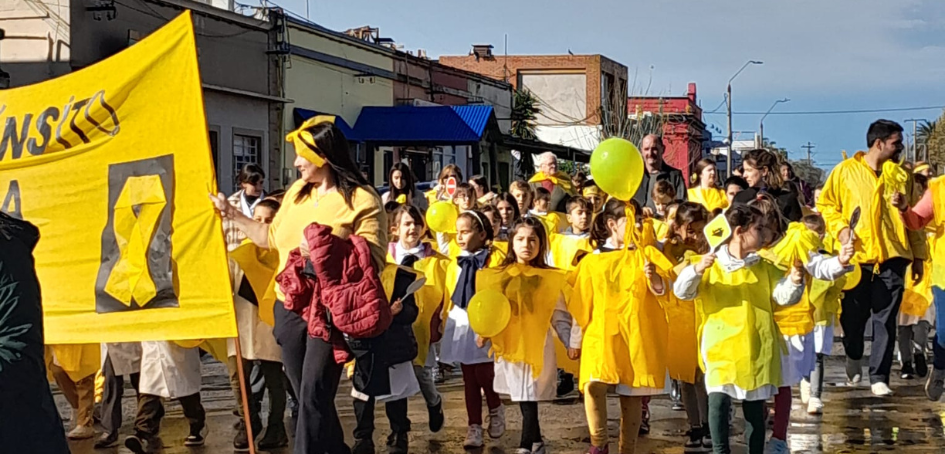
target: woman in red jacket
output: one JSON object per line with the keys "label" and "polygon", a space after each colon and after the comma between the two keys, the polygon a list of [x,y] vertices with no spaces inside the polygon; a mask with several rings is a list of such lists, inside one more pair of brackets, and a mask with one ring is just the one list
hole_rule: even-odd
{"label": "woman in red jacket", "polygon": [[[223,217],[231,219],[244,234],[260,247],[278,249],[280,257],[280,272],[284,269],[291,251],[299,248],[303,238],[303,230],[312,223],[330,226],[334,235],[345,238],[353,234],[367,240],[376,271],[382,268],[385,261],[387,240],[387,219],[380,198],[358,170],[350,156],[346,139],[335,125],[333,117],[315,117],[287,136],[287,141],[293,144],[297,155],[294,164],[302,176],[286,192],[282,207],[270,225],[255,222],[233,208],[221,194],[211,198]],[[289,380],[299,399],[299,411],[294,450],[295,454],[349,453],[334,402],[343,366],[336,361],[332,344],[327,336],[310,336],[302,313],[287,310],[284,304],[276,304],[274,310],[275,325],[274,334],[283,351],[283,360]],[[276,291],[279,301],[286,301],[283,289],[277,284]]]}

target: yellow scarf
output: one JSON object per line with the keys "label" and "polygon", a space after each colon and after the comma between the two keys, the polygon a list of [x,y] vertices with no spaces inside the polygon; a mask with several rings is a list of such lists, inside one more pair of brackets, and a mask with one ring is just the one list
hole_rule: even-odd
{"label": "yellow scarf", "polygon": [[274,327],[273,308],[276,300],[275,285],[275,279],[279,262],[278,252],[274,249],[264,249],[260,248],[247,239],[237,248],[229,252],[229,257],[235,261],[243,272],[251,287],[257,299],[260,319],[269,325]]}
{"label": "yellow scarf", "polygon": [[318,149],[313,136],[308,130],[317,124],[324,122],[335,123],[335,116],[319,115],[306,120],[300,127],[286,135],[286,141],[292,144],[297,154],[318,167],[323,166],[326,162],[324,158],[315,151]]}
{"label": "yellow scarf", "polygon": [[572,191],[572,185],[570,177],[567,173],[560,171],[553,175],[546,175],[543,171],[539,171],[527,182],[532,183],[539,183],[546,180],[551,182],[566,192],[571,193]]}

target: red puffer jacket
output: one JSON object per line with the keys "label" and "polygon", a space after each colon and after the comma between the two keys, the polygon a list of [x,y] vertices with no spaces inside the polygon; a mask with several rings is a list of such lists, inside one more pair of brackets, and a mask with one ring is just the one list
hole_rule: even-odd
{"label": "red puffer jacket", "polygon": [[335,358],[338,363],[349,361],[350,355],[342,334],[355,338],[372,338],[378,336],[388,329],[392,321],[392,314],[366,240],[358,235],[343,239],[331,234],[331,227],[314,223],[305,228],[304,235],[310,248],[310,262],[303,258],[297,249],[291,252],[286,267],[276,278],[284,293],[286,309],[300,314],[307,322],[309,335],[332,343],[335,351]]}

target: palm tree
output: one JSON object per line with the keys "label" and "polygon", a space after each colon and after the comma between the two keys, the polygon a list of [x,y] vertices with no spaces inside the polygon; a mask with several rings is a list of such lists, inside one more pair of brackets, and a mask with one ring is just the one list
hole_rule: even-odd
{"label": "palm tree", "polygon": [[916,136],[915,140],[917,144],[923,143],[927,143],[931,139],[934,134],[935,129],[937,125],[937,119],[932,121],[926,121],[921,123],[916,132]]}
{"label": "palm tree", "polygon": [[511,117],[512,126],[511,135],[524,139],[534,140],[536,137],[535,126],[535,122],[540,111],[538,105],[539,101],[537,97],[527,89],[516,89],[514,93]]}

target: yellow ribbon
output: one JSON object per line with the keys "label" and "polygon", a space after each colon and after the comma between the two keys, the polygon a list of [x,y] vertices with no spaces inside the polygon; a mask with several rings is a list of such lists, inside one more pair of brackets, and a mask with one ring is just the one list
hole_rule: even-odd
{"label": "yellow ribbon", "polygon": [[317,124],[324,122],[334,123],[336,116],[318,115],[307,120],[297,129],[286,134],[286,141],[292,144],[297,154],[318,167],[323,166],[326,162],[324,158],[316,152],[319,149],[315,142],[314,138],[309,129]]}
{"label": "yellow ribbon", "polygon": [[572,184],[569,175],[560,171],[553,175],[547,175],[543,172],[539,170],[529,181],[529,183],[539,183],[546,180],[551,182],[557,186],[561,187],[565,192],[572,192]]}
{"label": "yellow ribbon", "polygon": [[109,294],[122,303],[130,307],[133,301],[143,307],[157,295],[156,285],[151,278],[148,263],[148,250],[161,215],[167,203],[160,177],[156,175],[129,177],[116,202],[114,212],[114,231],[120,257],[108,278],[104,289]]}

